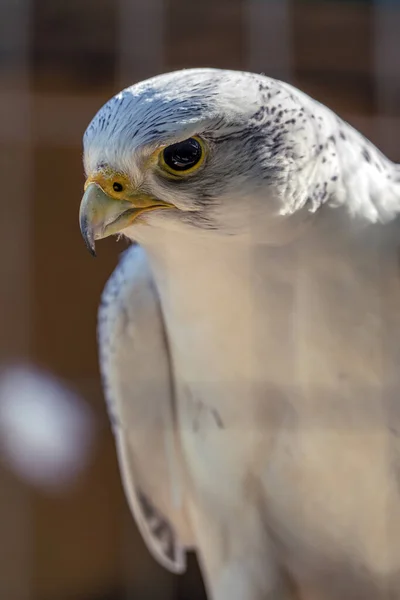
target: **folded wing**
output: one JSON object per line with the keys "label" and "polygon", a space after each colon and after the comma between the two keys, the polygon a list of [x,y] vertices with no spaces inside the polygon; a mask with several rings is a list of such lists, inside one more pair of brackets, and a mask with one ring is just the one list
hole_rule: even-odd
{"label": "folded wing", "polygon": [[190,545],[190,534],[184,509],[184,496],[181,481],[182,473],[174,414],[173,382],[171,376],[169,353],[157,294],[144,252],[137,246],[132,246],[126,252],[105,287],[99,312],[98,335],[101,370],[105,395],[114,431],[121,475],[127,499],[140,531],[150,551],[157,561],[175,574],[185,571],[185,546]]}

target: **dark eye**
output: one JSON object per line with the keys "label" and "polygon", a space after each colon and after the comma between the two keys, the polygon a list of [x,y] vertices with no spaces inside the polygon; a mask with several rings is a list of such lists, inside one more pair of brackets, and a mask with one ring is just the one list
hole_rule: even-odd
{"label": "dark eye", "polygon": [[203,156],[203,148],[199,141],[195,138],[189,138],[189,139],[166,147],[163,152],[163,159],[166,166],[173,171],[179,172],[183,172],[193,168],[200,162]]}
{"label": "dark eye", "polygon": [[113,185],[113,190],[116,192],[122,192],[123,190],[123,186],[122,184],[118,182],[114,182]]}

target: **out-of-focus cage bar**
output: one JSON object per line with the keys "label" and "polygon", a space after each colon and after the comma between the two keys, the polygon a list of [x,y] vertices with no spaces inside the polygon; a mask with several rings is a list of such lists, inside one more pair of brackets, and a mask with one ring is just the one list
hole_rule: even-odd
{"label": "out-of-focus cage bar", "polygon": [[386,152],[398,160],[400,155],[399,144],[399,134],[400,128],[399,121],[400,89],[400,61],[399,42],[400,20],[400,10],[392,0],[375,0],[373,18],[373,68],[375,83],[375,88],[374,92],[376,101],[377,117],[375,125],[375,130],[379,136],[380,142],[385,148]]}
{"label": "out-of-focus cage bar", "polygon": [[[31,109],[30,70],[29,62],[32,6],[30,0],[4,0],[1,11],[8,17],[0,20],[0,50],[3,60],[9,67],[3,73],[4,79],[0,88],[0,160],[2,198],[0,204],[0,276],[3,283],[0,294],[0,350],[1,364],[17,357],[25,357],[29,354],[31,342],[32,306],[32,197],[33,155],[31,129]],[[33,514],[30,491],[25,484],[14,477],[0,461],[0,534],[2,542],[0,546],[0,597],[21,600],[31,600],[33,537]]]}
{"label": "out-of-focus cage bar", "polygon": [[0,145],[2,193],[0,228],[0,262],[2,282],[0,293],[1,350],[3,362],[25,357],[73,383],[95,411],[99,424],[95,457],[74,488],[55,497],[32,488],[14,476],[4,463],[0,468],[0,519],[1,529],[0,598],[10,600],[99,600],[128,598],[178,600],[204,598],[196,563],[191,559],[188,574],[181,578],[171,576],[153,562],[136,530],[123,495],[98,376],[95,330],[96,312],[101,290],[124,245],[109,239],[102,242],[97,262],[88,257],[80,238],[77,216],[83,181],[81,161],[81,136],[93,113],[121,87],[163,71],[192,66],[212,66],[260,71],[292,82],[325,103],[362,130],[392,158],[400,161],[399,78],[399,42],[400,8],[390,1],[276,0],[100,0],[3,0],[0,24]]}

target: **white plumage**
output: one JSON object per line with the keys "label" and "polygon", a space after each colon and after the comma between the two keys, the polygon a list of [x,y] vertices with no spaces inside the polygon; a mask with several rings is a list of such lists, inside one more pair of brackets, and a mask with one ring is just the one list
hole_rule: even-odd
{"label": "white plumage", "polygon": [[[258,75],[212,70],[190,70],[158,77],[123,91],[99,112],[85,134],[85,166],[89,180],[108,193],[103,173],[125,177],[120,206],[117,196],[110,200],[117,222],[108,215],[101,223],[87,192],[81,208],[81,227],[87,242],[115,232],[119,219],[131,219],[132,207],[163,201],[163,208],[143,212],[132,222],[125,220],[120,230],[142,246],[129,249],[106,287],[100,314],[99,339],[106,394],[114,422],[121,469],[131,507],[148,546],[158,560],[175,572],[183,570],[185,548],[196,548],[211,599],[221,600],[398,598],[400,586],[399,407],[399,335],[400,305],[397,214],[400,206],[400,171],[370,143],[326,108],[290,86]],[[207,160],[194,174],[167,177],[153,153],[194,136],[207,146]]]}
{"label": "white plumage", "polygon": [[182,505],[181,474],[180,458],[176,446],[176,426],[174,412],[173,391],[166,338],[159,304],[145,256],[138,247],[131,247],[126,253],[105,288],[99,314],[99,330],[98,335],[103,382],[116,441],[126,494],[140,531],[154,557],[171,571],[179,573],[184,571],[186,562],[183,547],[190,539],[189,529]]}

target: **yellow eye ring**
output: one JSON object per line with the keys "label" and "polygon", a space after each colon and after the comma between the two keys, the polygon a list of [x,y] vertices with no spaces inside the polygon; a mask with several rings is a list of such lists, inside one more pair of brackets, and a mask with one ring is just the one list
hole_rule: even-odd
{"label": "yellow eye ring", "polygon": [[182,178],[195,172],[203,165],[206,157],[206,147],[204,141],[196,135],[180,142],[162,148],[159,154],[159,167],[168,174],[178,178]]}

